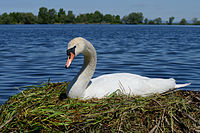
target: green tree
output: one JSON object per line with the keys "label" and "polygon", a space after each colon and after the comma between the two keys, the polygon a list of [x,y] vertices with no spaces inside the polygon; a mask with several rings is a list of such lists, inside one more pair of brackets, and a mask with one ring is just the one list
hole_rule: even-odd
{"label": "green tree", "polygon": [[19,12],[15,13],[17,12],[11,12],[9,15],[10,18],[12,18],[11,22],[12,20],[11,24],[16,24],[20,23],[21,19],[20,17],[22,13],[17,13]]}
{"label": "green tree", "polygon": [[101,23],[103,19],[103,13],[102,15],[99,11],[95,11],[92,18],[93,19],[93,23]]}
{"label": "green tree", "polygon": [[62,7],[61,9],[60,7],[58,14],[58,18],[57,22],[59,23],[63,23],[61,24],[65,23],[66,17],[67,17],[65,12]]}
{"label": "green tree", "polygon": [[146,17],[144,20],[144,24],[148,24],[148,19]]}
{"label": "green tree", "polygon": [[72,11],[68,11],[68,16],[67,14],[65,22],[68,23],[75,23],[75,16]]}
{"label": "green tree", "polygon": [[173,16],[169,18],[169,23],[167,24],[172,25],[173,21],[175,18]]}
{"label": "green tree", "polygon": [[154,20],[149,20],[148,24],[152,25],[155,24]]}
{"label": "green tree", "polygon": [[93,14],[94,13],[87,13],[86,15],[85,13],[85,18],[84,18],[87,24],[88,23],[94,23]]}
{"label": "green tree", "polygon": [[[3,20],[8,22],[4,22],[4,23],[15,24],[34,24],[36,21],[36,16],[35,16],[31,13],[24,13],[16,12],[12,12],[8,15],[4,14],[6,18],[3,18],[5,19]],[[8,21],[9,20],[9,23]]]}
{"label": "green tree", "polygon": [[[91,15],[89,14],[79,14],[76,19],[76,22],[79,23],[88,23],[89,18],[87,17]],[[90,20],[92,18],[91,16]],[[91,21],[92,23],[92,20]]]}
{"label": "green tree", "polygon": [[54,24],[56,21],[57,13],[55,9],[49,9],[48,12],[48,23],[50,24]]}
{"label": "green tree", "polygon": [[125,22],[127,24],[141,24],[143,22],[143,18],[144,18],[142,13],[141,12],[137,13],[133,12],[134,13],[130,13],[128,16],[124,16],[122,20],[124,21],[122,22]]}
{"label": "green tree", "polygon": [[36,16],[33,15],[33,13],[24,13],[24,15],[22,14],[20,14],[24,16],[23,19],[23,23],[26,24],[32,24],[36,23]]}
{"label": "green tree", "polygon": [[94,13],[80,14],[77,16],[76,21],[78,23],[102,23],[103,21],[103,13],[102,15],[99,11],[95,11]]}
{"label": "green tree", "polygon": [[106,23],[112,23],[113,21],[113,16],[111,14],[107,14],[103,16],[103,21]]}
{"label": "green tree", "polygon": [[162,24],[162,20],[159,16],[159,18],[154,19],[155,24],[159,24],[158,25]]}
{"label": "green tree", "polygon": [[121,20],[119,15],[115,15],[117,16],[113,16],[113,22],[110,23],[114,24],[121,24]]}
{"label": "green tree", "polygon": [[24,23],[25,19],[24,21],[25,17],[24,14],[26,13],[21,13],[17,12],[15,16],[15,20],[16,20],[18,24],[24,24]]}
{"label": "green tree", "polygon": [[182,21],[179,22],[180,25],[186,25],[187,23],[186,19],[184,18],[180,20]]}
{"label": "green tree", "polygon": [[48,24],[48,19],[49,21],[48,17],[49,19],[48,10],[48,9],[44,7],[42,7],[39,9],[38,18],[38,23],[41,24]]}
{"label": "green tree", "polygon": [[17,24],[22,23],[20,22],[24,19],[22,19],[22,15],[23,13],[16,12],[12,12],[8,15],[9,14],[6,15],[5,13],[5,18],[7,16],[8,17],[10,22],[7,23],[11,24]]}
{"label": "green tree", "polygon": [[13,24],[13,17],[9,16],[7,13],[3,13],[1,17],[1,23],[4,24]]}

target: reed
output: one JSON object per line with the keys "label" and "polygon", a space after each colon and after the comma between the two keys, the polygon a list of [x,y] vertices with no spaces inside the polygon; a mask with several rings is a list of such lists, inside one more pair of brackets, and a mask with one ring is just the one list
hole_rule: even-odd
{"label": "reed", "polygon": [[184,91],[173,91],[162,94],[156,94],[148,97],[130,96],[114,93],[106,98],[102,99],[97,99],[83,100],[67,98],[64,92],[69,82],[57,83],[52,83],[48,82],[40,86],[36,86],[28,87],[20,93],[9,98],[9,99],[5,104],[1,106],[0,115],[0,132],[151,132],[149,133],[158,132],[200,132],[200,92]]}

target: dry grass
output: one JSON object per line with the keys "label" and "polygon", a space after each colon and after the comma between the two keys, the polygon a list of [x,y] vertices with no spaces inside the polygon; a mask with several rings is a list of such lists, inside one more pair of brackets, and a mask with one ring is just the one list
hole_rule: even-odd
{"label": "dry grass", "polygon": [[159,95],[155,95],[148,97],[130,96],[113,94],[104,99],[94,99],[83,101],[84,100],[66,98],[62,91],[67,87],[68,83],[47,83],[40,87],[32,87],[23,91],[19,94],[11,97],[1,108],[0,115],[0,132],[151,132],[149,133],[158,132],[200,132],[200,92],[184,91],[168,92],[170,93]]}

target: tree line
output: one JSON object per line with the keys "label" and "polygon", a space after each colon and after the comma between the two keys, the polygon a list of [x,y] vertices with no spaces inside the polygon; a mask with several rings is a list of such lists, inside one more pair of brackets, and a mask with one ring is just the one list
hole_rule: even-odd
{"label": "tree line", "polygon": [[[169,25],[176,24],[184,25],[189,24],[185,18],[181,19],[180,23],[175,23],[173,22],[175,18],[176,17],[169,17],[169,20],[165,22],[162,21],[162,18],[159,17],[152,20],[153,19],[144,18],[143,13],[141,12],[133,12],[127,15],[128,16],[123,16],[122,18],[118,15],[105,14],[105,15],[98,11],[93,12],[95,13],[90,13],[80,14],[76,16],[73,13],[73,11],[69,11],[66,13],[64,9],[60,8],[58,12],[54,9],[48,9],[45,7],[40,7],[39,11],[37,16],[32,13],[23,13],[19,12],[3,13],[0,17],[0,24],[73,24],[82,23],[87,24],[94,23],[103,24],[101,23],[114,24],[156,24],[158,25],[165,24]],[[193,18],[191,23],[190,24],[200,25],[200,20],[199,22],[198,18]]]}

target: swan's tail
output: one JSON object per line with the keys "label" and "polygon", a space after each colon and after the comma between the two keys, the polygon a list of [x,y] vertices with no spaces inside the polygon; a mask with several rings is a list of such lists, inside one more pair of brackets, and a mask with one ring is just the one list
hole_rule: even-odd
{"label": "swan's tail", "polygon": [[175,89],[184,87],[190,85],[192,83],[187,83],[185,84],[177,84],[175,85]]}

